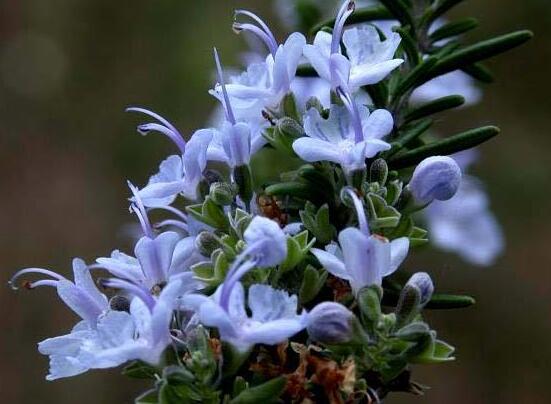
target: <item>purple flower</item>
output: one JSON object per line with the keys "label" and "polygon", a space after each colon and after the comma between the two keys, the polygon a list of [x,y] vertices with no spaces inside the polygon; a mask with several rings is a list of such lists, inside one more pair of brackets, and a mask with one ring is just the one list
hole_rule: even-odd
{"label": "purple flower", "polygon": [[372,285],[381,285],[383,278],[395,272],[406,257],[409,249],[409,240],[406,236],[391,241],[381,236],[369,233],[367,222],[362,204],[354,193],[350,191],[350,195],[355,202],[360,228],[349,227],[339,233],[338,239],[339,244],[332,243],[326,246],[325,250],[313,248],[312,252],[326,270],[336,277],[347,280],[350,284],[354,293],[358,292],[361,288]]}
{"label": "purple flower", "polygon": [[[333,88],[341,87],[352,94],[363,86],[377,83],[384,79],[395,69],[403,63],[403,59],[393,59],[400,42],[400,36],[396,33],[390,34],[385,41],[381,41],[379,34],[373,26],[368,25],[357,27],[344,31],[344,25],[348,17],[353,13],[355,5],[354,1],[345,1],[338,12],[334,28],[332,34],[321,31],[316,34],[313,45],[306,45],[304,49],[304,55],[316,70],[320,77],[331,83]],[[340,44],[342,38],[348,58],[342,54]]]}
{"label": "purple flower", "polygon": [[74,277],[74,283],[61,275],[48,269],[36,268],[29,268],[18,271],[11,279],[9,283],[15,289],[17,289],[16,282],[22,275],[37,274],[46,276],[49,278],[22,284],[25,288],[32,289],[42,286],[46,286],[55,287],[59,296],[64,303],[79,316],[88,327],[92,328],[96,327],[98,317],[108,309],[108,301],[106,296],[100,292],[91,276],[89,269],[86,265],[83,260],[76,258],[72,261]]}
{"label": "purple flower", "polygon": [[171,342],[170,327],[173,311],[178,304],[179,293],[182,288],[179,281],[174,281],[167,285],[156,299],[154,306],[150,307],[139,298],[134,298],[131,303],[129,313],[121,311],[109,311],[99,317],[97,321],[97,327],[91,327],[87,322],[78,323],[69,334],[44,340],[39,345],[39,352],[50,357],[50,371],[46,379],[50,380],[77,375],[91,369],[96,369],[116,367],[130,360],[141,360],[156,366],[160,361],[162,353]]}
{"label": "purple flower", "polygon": [[221,339],[230,343],[241,351],[246,351],[256,344],[277,345],[306,328],[307,313],[297,314],[297,299],[296,295],[291,296],[284,291],[274,289],[267,285],[254,284],[249,288],[248,299],[248,306],[251,312],[251,317],[247,314],[245,302],[245,294],[241,282],[233,283],[229,296],[229,300],[226,305],[221,303],[222,288],[226,287],[222,284],[212,298],[202,295],[188,295],[183,300],[184,306],[191,307],[196,311],[201,323],[207,326],[217,328],[220,334]]}
{"label": "purple flower", "polygon": [[340,164],[346,173],[365,168],[365,159],[375,156],[378,152],[389,149],[390,145],[381,139],[391,132],[393,125],[393,118],[389,112],[381,109],[374,111],[370,114],[368,109],[362,105],[358,105],[345,95],[345,106],[332,105],[328,119],[324,119],[316,109],[312,108],[307,111],[304,120],[304,129],[307,136],[298,139],[293,142],[293,149],[300,158],[309,162],[328,161]]}
{"label": "purple flower", "polygon": [[187,198],[194,200],[197,198],[197,187],[202,178],[202,174],[207,164],[207,149],[212,137],[211,130],[199,130],[194,133],[187,144],[175,127],[166,120],[153,112],[140,108],[128,108],[127,111],[140,112],[153,117],[163,124],[155,123],[138,125],[138,131],[144,135],[152,131],[158,131],[168,136],[180,149],[182,155],[171,155],[160,164],[159,172],[151,177],[147,185],[138,192],[145,206],[154,207],[170,205],[178,194],[182,194]]}

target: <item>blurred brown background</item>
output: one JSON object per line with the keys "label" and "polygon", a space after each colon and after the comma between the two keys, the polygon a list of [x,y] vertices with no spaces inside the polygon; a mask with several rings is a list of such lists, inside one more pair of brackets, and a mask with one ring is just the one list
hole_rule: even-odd
{"label": "blurred brown background", "polygon": [[[0,281],[3,286],[15,270],[27,266],[45,266],[69,275],[71,258],[78,255],[89,261],[117,247],[128,247],[120,228],[132,219],[127,211],[125,178],[142,184],[171,146],[161,136],[140,137],[134,132],[136,119],[122,112],[127,105],[147,105],[175,122],[186,134],[204,124],[214,103],[206,91],[211,83],[212,45],[218,46],[226,63],[237,62],[237,51],[246,47],[243,39],[231,34],[232,9],[246,6],[269,16],[272,12],[269,2],[211,0],[198,2],[178,0],[118,2],[103,0],[0,0],[0,236]],[[465,291],[477,296],[478,306],[463,311],[428,315],[439,334],[459,348],[455,364],[416,368],[415,379],[432,387],[426,397],[393,396],[388,402],[459,403],[551,403],[551,346],[549,339],[551,324],[551,236],[548,195],[551,183],[550,137],[551,8],[547,0],[488,0],[465,2],[455,14],[479,16],[483,26],[472,38],[528,27],[537,33],[532,43],[490,62],[498,81],[487,89],[483,105],[444,117],[450,132],[480,124],[497,123],[504,133],[483,147],[483,159],[475,171],[488,185],[493,207],[506,232],[507,252],[493,268],[472,268],[453,255],[424,251],[406,263],[410,268],[431,270],[441,291]],[[129,403],[144,386],[118,375],[119,370],[93,372],[67,380],[46,383],[47,359],[36,352],[36,342],[69,330],[76,318],[59,303],[52,289],[14,293],[6,286],[0,287],[0,398],[7,403]]]}

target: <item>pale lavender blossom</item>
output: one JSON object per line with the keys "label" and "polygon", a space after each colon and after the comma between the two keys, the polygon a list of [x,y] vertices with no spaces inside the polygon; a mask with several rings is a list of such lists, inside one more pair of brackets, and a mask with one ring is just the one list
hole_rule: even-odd
{"label": "pale lavender blossom", "polygon": [[228,342],[242,352],[246,351],[256,344],[262,344],[275,345],[283,342],[306,327],[307,313],[297,314],[297,297],[281,290],[277,290],[267,285],[254,284],[250,287],[248,293],[248,306],[252,316],[247,315],[245,300],[245,293],[241,282],[232,284],[228,301],[224,305],[221,300],[222,290],[225,286],[221,285],[213,297],[201,295],[188,295],[183,299],[184,305],[195,309],[201,323],[207,326],[217,328],[220,334],[221,339]]}
{"label": "pale lavender blossom", "polygon": [[363,205],[356,195],[352,191],[348,193],[355,203],[360,228],[349,227],[340,232],[338,238],[339,244],[333,243],[326,246],[325,250],[313,248],[312,252],[326,270],[335,276],[349,282],[355,294],[364,287],[372,285],[381,285],[383,278],[390,275],[396,271],[406,257],[409,249],[409,240],[406,236],[391,241],[378,235],[370,233]]}
{"label": "pale lavender blossom", "polygon": [[207,149],[207,157],[209,160],[220,161],[225,163],[232,168],[249,164],[252,153],[256,152],[265,143],[257,141],[253,150],[251,140],[252,133],[250,125],[245,122],[237,122],[227,90],[220,61],[216,48],[214,52],[218,76],[218,82],[217,87],[221,88],[222,94],[220,100],[225,113],[225,117],[219,129],[211,129],[212,133],[212,140]]}
{"label": "pale lavender blossom", "polygon": [[13,289],[17,289],[17,280],[24,275],[44,275],[48,278],[30,282],[31,281],[23,282],[23,286],[28,289],[32,289],[42,286],[48,286],[56,288],[58,295],[63,302],[83,320],[87,327],[92,328],[96,328],[98,317],[108,309],[108,300],[106,296],[100,292],[91,276],[89,268],[81,259],[75,258],[72,263],[74,277],[74,281],[70,281],[61,275],[51,270],[40,268],[27,268],[19,271],[13,276],[9,282]]}
{"label": "pale lavender blossom", "polygon": [[[347,19],[353,12],[355,5],[354,1],[345,1],[338,12],[332,35],[323,31],[317,32],[313,45],[307,44],[304,48],[304,55],[312,65],[320,77],[330,82],[333,88],[341,87],[353,94],[363,86],[375,84],[386,78],[391,72],[403,63],[403,59],[393,58],[401,40],[399,34],[395,33],[388,35],[386,40],[382,41],[376,28],[370,25],[364,25],[352,28],[345,31],[344,26]],[[344,45],[347,57],[341,53],[341,38]]]}
{"label": "pale lavender blossom", "polygon": [[257,215],[244,232],[246,247],[233,263],[223,283],[212,297],[195,294],[186,296],[183,301],[185,305],[194,309],[197,313],[201,322],[205,325],[218,328],[222,339],[229,342],[239,350],[246,351],[255,343],[274,344],[282,342],[306,327],[306,314],[297,315],[297,296],[289,296],[286,292],[276,290],[266,285],[254,285],[249,288],[248,305],[252,313],[252,317],[248,316],[245,309],[245,294],[240,279],[253,268],[272,267],[283,262],[287,255],[287,244],[286,235],[275,222]]}
{"label": "pale lavender blossom", "polygon": [[413,173],[407,188],[411,193],[416,204],[421,205],[425,205],[430,203],[435,200],[444,201],[451,199],[456,193],[461,183],[461,169],[452,157],[442,156],[433,156],[425,159],[417,165]]}
{"label": "pale lavender blossom", "polygon": [[97,262],[99,266],[106,269],[117,278],[109,278],[102,283],[106,286],[123,290],[142,299],[149,307],[153,307],[155,303],[154,295],[171,280],[177,279],[182,280],[182,294],[195,290],[201,286],[193,278],[193,273],[189,271],[189,266],[200,259],[200,254],[196,251],[193,236],[182,239],[178,233],[171,231],[164,232],[156,235],[151,226],[145,207],[142,202],[137,189],[129,183],[134,196],[131,208],[138,218],[142,227],[144,236],[139,239],[134,248],[135,258],[116,250],[108,257],[98,258]]}
{"label": "pale lavender blossom", "polygon": [[171,155],[160,164],[159,172],[151,177],[147,185],[139,192],[145,206],[152,207],[171,205],[179,193],[188,198],[193,200],[197,199],[197,188],[207,163],[207,149],[212,137],[211,130],[199,130],[194,133],[187,144],[178,130],[169,122],[160,116],[148,110],[140,108],[128,108],[127,111],[144,113],[158,120],[162,124],[156,123],[143,124],[138,126],[139,133],[146,134],[153,131],[163,133],[173,141],[181,151],[181,155]]}
{"label": "pale lavender blossom", "polygon": [[474,79],[464,72],[457,70],[435,78],[415,89],[411,97],[411,101],[415,103],[424,103],[432,101],[438,98],[454,95],[459,95],[464,97],[465,101],[464,107],[476,104],[482,99],[482,93],[481,89],[477,87]]}
{"label": "pale lavender blossom", "polygon": [[[493,264],[504,248],[504,240],[501,227],[489,207],[488,197],[481,182],[475,177],[465,175],[455,196],[449,200],[441,202],[435,201],[425,210],[425,214],[431,241],[438,247],[444,250],[455,252],[468,262],[480,266],[488,266]],[[464,170],[477,158],[475,152],[471,150],[452,156]]]}
{"label": "pale lavender blossom", "polygon": [[332,105],[328,119],[324,119],[316,108],[312,108],[307,111],[304,117],[304,129],[307,137],[301,137],[293,142],[293,149],[300,158],[308,162],[327,161],[339,164],[347,174],[357,170],[365,169],[365,159],[370,158],[382,151],[390,149],[390,145],[382,139],[392,131],[393,125],[393,117],[388,111],[380,109],[371,112],[363,105],[359,105],[346,94],[341,93],[346,106]]}
{"label": "pale lavender blossom", "polygon": [[[236,32],[249,32],[261,39],[270,52],[262,63],[254,63],[248,66],[247,70],[238,76],[233,76],[227,86],[227,91],[231,100],[238,121],[242,119],[250,119],[257,120],[261,119],[263,110],[276,108],[284,95],[289,93],[302,54],[302,50],[306,41],[303,35],[297,32],[291,34],[283,44],[279,44],[268,26],[257,15],[245,10],[237,10],[235,15],[248,17],[255,23],[245,23],[235,22],[233,27]],[[210,92],[220,100],[223,96],[221,86],[217,86]]]}
{"label": "pale lavender blossom", "polygon": [[151,308],[138,297],[134,298],[130,305],[130,312],[118,311],[111,310],[98,317],[97,327],[91,327],[85,322],[78,323],[69,334],[44,340],[39,345],[39,352],[50,357],[50,371],[46,379],[50,380],[77,375],[92,369],[98,369],[115,367],[131,360],[141,360],[156,366],[160,362],[162,353],[171,342],[170,327],[173,311],[179,303],[177,299],[182,288],[179,280],[172,282],[166,286],[155,301],[155,305]]}

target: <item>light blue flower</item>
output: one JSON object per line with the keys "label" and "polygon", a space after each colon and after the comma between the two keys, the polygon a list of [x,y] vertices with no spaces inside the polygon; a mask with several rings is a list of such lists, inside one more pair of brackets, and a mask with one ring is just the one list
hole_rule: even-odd
{"label": "light blue flower", "polygon": [[50,357],[50,372],[46,379],[50,380],[77,375],[91,369],[98,369],[115,367],[131,360],[141,360],[156,366],[159,363],[163,352],[171,342],[170,331],[170,325],[173,311],[179,304],[178,299],[181,288],[180,281],[176,281],[168,284],[155,301],[155,306],[151,308],[139,298],[134,298],[130,306],[130,312],[116,311],[109,311],[98,317],[97,327],[91,328],[87,322],[78,323],[69,334],[44,340],[39,345],[39,352]]}
{"label": "light blue flower", "polygon": [[203,129],[195,132],[187,144],[175,127],[162,117],[148,110],[140,108],[128,108],[127,111],[144,113],[158,120],[163,124],[155,123],[138,125],[138,131],[143,134],[155,131],[165,134],[176,144],[181,151],[181,155],[171,155],[160,164],[159,172],[151,177],[147,185],[139,192],[145,206],[154,207],[170,205],[178,194],[182,194],[187,198],[194,200],[197,198],[197,187],[202,178],[202,174],[207,164],[207,149],[212,137],[211,131]]}
{"label": "light blue flower", "polygon": [[[294,80],[299,61],[302,55],[302,50],[306,41],[303,35],[299,33],[292,33],[283,44],[279,44],[267,25],[257,16],[249,11],[237,10],[235,15],[249,17],[254,23],[246,23],[234,22],[234,28],[235,32],[250,32],[260,39],[268,48],[269,53],[263,62],[250,64],[242,74],[231,77],[227,86],[227,91],[232,104],[237,121],[246,121],[251,125],[254,148],[256,143],[265,144],[261,134],[264,129],[269,126],[269,122],[263,118],[263,111],[277,108],[283,96],[290,92],[291,84]],[[220,82],[210,93],[220,100],[223,98]]]}
{"label": "light blue flower", "polygon": [[[394,56],[401,40],[399,34],[395,33],[388,35],[386,40],[382,41],[376,28],[370,25],[364,25],[352,28],[345,31],[344,26],[347,18],[353,13],[355,5],[354,1],[345,1],[338,12],[332,35],[322,30],[316,34],[313,44],[304,46],[304,54],[320,77],[330,82],[333,88],[341,87],[353,94],[363,86],[375,84],[386,78],[391,72],[403,63],[403,59],[395,59]],[[342,54],[340,45],[341,39],[344,44],[347,57]]]}
{"label": "light blue flower", "polygon": [[136,188],[129,184],[134,194],[134,202],[131,207],[141,223],[144,235],[136,244],[134,250],[135,258],[116,250],[109,257],[97,258],[98,266],[105,268],[116,277],[104,281],[105,286],[121,289],[141,298],[149,307],[153,307],[155,303],[153,296],[170,281],[177,279],[183,280],[181,294],[196,290],[200,285],[193,279],[193,275],[189,270],[189,266],[201,260],[200,254],[196,250],[193,236],[182,239],[178,233],[171,231],[164,232],[156,235],[152,229],[147,213]]}
{"label": "light blue flower", "polygon": [[92,328],[96,327],[98,317],[108,309],[108,301],[106,296],[100,292],[91,276],[89,269],[82,259],[75,258],[72,263],[73,267],[74,282],[51,270],[39,268],[28,268],[18,271],[9,282],[13,289],[17,289],[16,283],[19,278],[24,275],[35,274],[47,276],[49,278],[31,282],[24,282],[23,286],[28,289],[32,289],[42,286],[46,286],[55,287],[59,296],[63,302],[81,318],[88,328]]}
{"label": "light blue flower", "polygon": [[256,142],[255,150],[252,150],[251,141],[251,126],[246,122],[237,122],[231,103],[224,80],[223,73],[217,50],[214,49],[215,60],[217,69],[219,83],[216,85],[220,87],[222,94],[220,100],[225,112],[225,119],[219,129],[212,129],[212,139],[207,151],[207,157],[209,160],[220,161],[225,163],[232,168],[249,164],[250,160],[251,154],[256,151],[262,146],[264,142]]}
{"label": "light blue flower", "polygon": [[464,106],[469,106],[477,104],[482,98],[482,93],[481,89],[477,87],[474,79],[466,73],[458,70],[435,78],[415,89],[411,96],[411,101],[415,103],[426,103],[442,97],[453,95],[459,95],[465,97],[465,102]]}
{"label": "light blue flower", "polygon": [[318,110],[313,108],[307,111],[304,118],[304,129],[307,137],[301,137],[293,142],[293,149],[300,158],[308,162],[328,161],[340,164],[346,173],[365,168],[365,159],[373,157],[381,151],[390,149],[390,145],[382,139],[392,131],[393,125],[393,118],[388,111],[380,109],[374,111],[370,114],[368,108],[362,105],[358,105],[348,99],[345,106],[332,105],[328,119],[323,119]]}
{"label": "light blue flower", "polygon": [[475,177],[465,176],[455,196],[451,200],[440,202],[436,201],[425,210],[430,239],[436,246],[444,250],[455,252],[468,262],[480,266],[488,266],[493,264],[504,248],[504,238],[499,224],[492,212],[490,211],[488,198],[481,183]]}
{"label": "light blue flower", "polygon": [[222,304],[220,300],[224,285],[220,286],[214,296],[210,298],[202,295],[188,295],[183,300],[184,304],[195,309],[201,323],[207,326],[218,328],[221,339],[228,342],[241,351],[246,351],[256,344],[262,344],[275,345],[283,342],[305,328],[307,317],[306,313],[297,314],[297,296],[288,294],[284,291],[274,289],[267,285],[254,284],[249,288],[248,299],[248,306],[251,312],[251,317],[247,314],[245,303],[245,293],[241,283],[237,282],[232,286],[227,304]]}
{"label": "light blue flower", "polygon": [[381,285],[383,278],[390,275],[396,271],[406,257],[409,249],[409,239],[405,236],[392,241],[375,234],[370,234],[363,206],[355,194],[349,192],[356,206],[359,224],[359,228],[349,227],[340,232],[338,238],[339,244],[331,243],[323,250],[314,248],[311,250],[324,268],[333,275],[349,282],[355,294],[362,288],[371,285]]}
{"label": "light blue flower", "polygon": [[272,267],[283,262],[287,255],[287,242],[285,234],[276,222],[256,215],[244,232],[245,248],[233,262],[223,283],[212,298],[201,295],[187,295],[183,301],[197,312],[202,323],[208,326],[218,328],[222,338],[244,351],[256,343],[275,344],[282,342],[305,327],[305,315],[296,315],[297,305],[296,296],[290,296],[285,292],[275,290],[265,285],[254,285],[249,290],[249,307],[252,312],[252,318],[248,317],[245,310],[245,300],[243,288],[239,280],[253,268]]}

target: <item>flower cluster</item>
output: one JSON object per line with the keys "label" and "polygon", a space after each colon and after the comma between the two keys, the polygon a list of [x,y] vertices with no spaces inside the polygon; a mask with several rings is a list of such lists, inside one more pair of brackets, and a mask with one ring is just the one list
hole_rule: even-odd
{"label": "flower cluster", "polygon": [[[43,340],[38,350],[50,358],[49,380],[77,375],[90,370],[127,364],[126,375],[156,380],[154,388],[143,395],[139,402],[256,402],[264,397],[279,397],[289,402],[378,400],[394,390],[422,393],[422,387],[410,379],[409,364],[452,361],[453,347],[438,339],[420,315],[424,308],[458,308],[473,304],[470,296],[433,294],[434,285],[427,272],[408,274],[402,265],[410,252],[433,236],[435,243],[480,264],[489,264],[502,248],[499,230],[477,181],[463,173],[472,159],[471,148],[497,134],[496,127],[482,127],[439,140],[429,133],[432,115],[479,99],[473,80],[484,80],[486,72],[477,62],[526,41],[530,33],[520,32],[477,45],[461,46],[458,35],[472,28],[467,24],[441,22],[445,1],[433,3],[388,1],[357,10],[353,0],[340,3],[335,19],[311,28],[312,40],[295,31],[281,43],[260,16],[245,10],[236,10],[233,31],[255,37],[265,47],[240,74],[227,77],[216,48],[213,56],[218,79],[209,92],[218,102],[224,116],[213,126],[184,137],[170,121],[151,111],[133,106],[127,110],[152,120],[137,126],[139,134],[160,133],[172,141],[176,151],[159,164],[159,170],[141,188],[129,183],[129,203],[142,231],[131,255],[117,250],[88,264],[80,259],[73,260],[74,281],[48,269],[28,268],[17,272],[11,280],[12,288],[54,287],[62,301],[81,318],[68,334]],[[255,168],[271,160],[280,181],[263,178]],[[295,168],[282,174],[276,165],[282,158]],[[418,213],[423,212],[429,233],[417,224]],[[42,279],[20,283],[21,276],[40,275]],[[300,12],[313,13],[314,3]]]}

